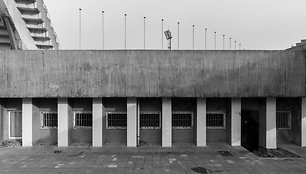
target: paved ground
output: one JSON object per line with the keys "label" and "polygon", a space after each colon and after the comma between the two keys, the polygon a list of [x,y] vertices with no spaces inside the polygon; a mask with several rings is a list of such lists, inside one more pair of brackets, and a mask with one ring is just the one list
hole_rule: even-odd
{"label": "paved ground", "polygon": [[[174,173],[198,173],[191,169],[197,167],[202,167],[202,172],[205,173],[204,167],[208,173],[228,173],[239,174],[275,173],[279,174],[284,173],[306,173],[306,158],[282,159],[261,159],[251,154],[242,147],[231,147],[227,145],[217,144],[211,144],[204,148],[197,148],[193,146],[178,146],[171,148],[161,148],[157,147],[147,148],[105,147],[104,148],[78,147],[61,148],[55,147],[42,147],[24,148],[20,147],[10,148],[0,148],[0,173],[26,174],[45,173],[71,173],[75,174],[96,173]],[[220,155],[219,151],[228,151],[234,156],[225,157]],[[294,147],[299,150],[306,155],[306,149]]]}

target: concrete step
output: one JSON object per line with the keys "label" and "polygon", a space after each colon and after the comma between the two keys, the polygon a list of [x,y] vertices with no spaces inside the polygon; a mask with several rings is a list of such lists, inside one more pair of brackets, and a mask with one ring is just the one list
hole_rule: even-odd
{"label": "concrete step", "polygon": [[8,31],[5,29],[1,29],[0,27],[0,36],[7,36],[8,38],[9,34],[8,36]]}
{"label": "concrete step", "polygon": [[0,43],[5,44],[10,44],[11,43],[9,38],[0,37]]}

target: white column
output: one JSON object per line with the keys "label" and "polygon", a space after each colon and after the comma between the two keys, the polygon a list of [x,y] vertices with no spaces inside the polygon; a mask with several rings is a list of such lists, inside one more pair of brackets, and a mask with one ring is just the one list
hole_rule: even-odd
{"label": "white column", "polygon": [[231,146],[241,146],[241,99],[239,98],[232,98],[231,101]]}
{"label": "white column", "polygon": [[69,144],[69,129],[68,125],[69,121],[69,112],[68,99],[66,98],[59,98],[58,101],[58,146],[61,147],[67,147]]}
{"label": "white column", "polygon": [[33,108],[32,99],[30,98],[26,98],[22,99],[22,146],[26,147],[30,147],[33,145],[32,140],[32,121],[33,121],[32,117],[33,113]]}
{"label": "white column", "polygon": [[276,98],[267,98],[266,101],[266,148],[269,149],[276,149]]}
{"label": "white column", "polygon": [[137,99],[135,98],[127,98],[127,146],[130,147],[137,147]]}
{"label": "white column", "polygon": [[92,105],[93,111],[92,110],[93,116],[93,121],[92,126],[93,124],[92,131],[92,143],[93,147],[102,147],[103,143],[103,118],[104,108],[102,102],[102,98],[93,98],[93,107]]}
{"label": "white column", "polygon": [[301,145],[302,147],[306,147],[306,98],[304,98],[306,97],[302,98],[302,109],[301,124]]}
{"label": "white column", "polygon": [[171,147],[172,145],[172,111],[171,102],[171,98],[163,98],[162,101],[162,147]]}
{"label": "white column", "polygon": [[197,101],[197,114],[196,112],[197,120],[197,136],[197,140],[196,142],[198,147],[205,146],[206,146],[206,99],[204,98],[198,98]]}

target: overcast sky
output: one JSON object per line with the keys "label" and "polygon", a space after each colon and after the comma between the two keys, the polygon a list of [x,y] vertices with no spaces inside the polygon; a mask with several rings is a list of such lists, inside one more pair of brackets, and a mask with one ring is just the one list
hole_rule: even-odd
{"label": "overcast sky", "polygon": [[[306,0],[44,0],[49,10],[50,15],[62,49],[79,49],[79,14],[78,9],[82,7],[82,49],[102,49],[102,10],[105,10],[105,49],[124,49],[124,13],[128,13],[127,20],[127,49],[143,49],[143,17],[146,16],[146,49],[161,49],[161,19],[165,18],[164,28],[172,31],[173,38],[172,43],[172,48],[177,50],[177,22],[180,21],[180,49],[192,49],[192,25],[195,25],[195,49],[204,49],[204,29],[208,27],[207,49],[214,49],[214,31],[217,31],[217,49],[222,49],[222,35],[225,34],[225,48],[229,49],[229,37],[233,37],[233,49],[235,40],[242,45],[242,49],[269,49],[284,49],[289,47],[302,39],[306,38]],[[166,46],[166,40],[164,40],[164,49]]]}

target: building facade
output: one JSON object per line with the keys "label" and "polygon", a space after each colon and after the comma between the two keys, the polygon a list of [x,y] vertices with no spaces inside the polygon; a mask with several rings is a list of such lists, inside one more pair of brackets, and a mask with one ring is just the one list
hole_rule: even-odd
{"label": "building facade", "polygon": [[48,12],[43,0],[0,0],[0,49],[29,50],[55,50],[59,49],[59,45],[57,40],[57,36],[52,25]]}
{"label": "building facade", "polygon": [[271,149],[277,148],[278,144],[295,144],[301,146],[306,146],[306,109],[305,86],[305,61],[306,55],[303,50],[289,51],[188,51],[83,51],[14,51],[9,50],[0,52],[0,82],[0,135],[1,141],[12,139],[22,139],[23,146],[46,145],[56,145],[65,147],[71,145],[91,145],[97,147],[108,145],[121,145],[130,147],[145,146],[155,146],[170,147],[177,144],[192,144],[198,146],[205,146],[209,143],[227,143],[234,146],[243,146],[251,150],[260,147]]}

